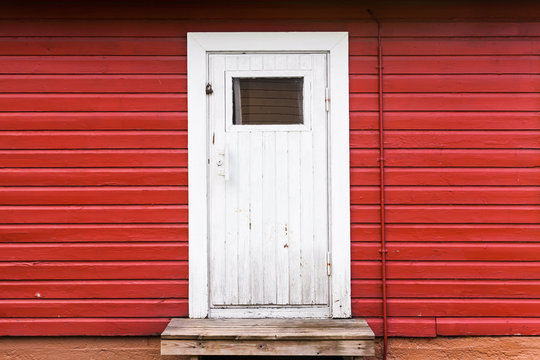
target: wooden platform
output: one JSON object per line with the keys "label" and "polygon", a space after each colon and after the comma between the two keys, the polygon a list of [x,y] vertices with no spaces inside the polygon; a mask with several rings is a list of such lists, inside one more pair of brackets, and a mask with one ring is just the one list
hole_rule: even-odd
{"label": "wooden platform", "polygon": [[161,355],[182,355],[196,357],[206,355],[293,356],[374,356],[374,334],[365,321],[360,319],[193,319],[179,318],[171,321],[161,336]]}

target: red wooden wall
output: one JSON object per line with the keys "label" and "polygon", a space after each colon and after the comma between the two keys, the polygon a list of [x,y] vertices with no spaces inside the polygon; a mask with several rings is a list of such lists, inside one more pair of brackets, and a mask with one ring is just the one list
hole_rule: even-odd
{"label": "red wooden wall", "polygon": [[491,1],[489,7],[468,2],[431,6],[358,1],[354,7],[338,2],[302,2],[242,3],[203,5],[199,3],[93,3],[46,2],[3,9],[0,19],[0,335],[143,335],[160,333],[170,317],[187,316],[187,234],[186,31],[232,31],[337,30],[350,32],[352,255],[353,316],[366,317],[378,334],[381,328],[378,190],[378,152],[376,27],[365,10],[369,6],[383,18],[383,28],[387,182],[389,334],[402,336],[540,334],[540,29],[538,5],[516,2],[511,7]]}

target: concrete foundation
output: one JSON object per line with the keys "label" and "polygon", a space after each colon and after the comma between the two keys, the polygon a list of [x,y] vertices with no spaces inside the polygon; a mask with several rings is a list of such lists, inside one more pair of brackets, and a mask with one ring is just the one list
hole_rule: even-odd
{"label": "concrete foundation", "polygon": [[[0,341],[0,359],[5,360],[123,360],[177,360],[181,357],[168,356],[160,357],[160,337],[2,337]],[[388,360],[492,360],[502,359],[523,360],[535,360],[540,359],[540,337],[519,336],[519,337],[503,336],[499,337],[449,337],[427,338],[390,338]],[[382,343],[379,341],[377,352],[378,356],[369,358],[369,360],[380,359]]]}

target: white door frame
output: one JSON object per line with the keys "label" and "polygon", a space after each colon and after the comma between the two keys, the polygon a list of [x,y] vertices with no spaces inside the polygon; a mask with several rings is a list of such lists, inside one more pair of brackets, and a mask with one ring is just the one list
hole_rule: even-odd
{"label": "white door frame", "polygon": [[333,318],[346,318],[351,316],[350,237],[349,97],[348,76],[348,32],[251,32],[225,33],[187,33],[188,45],[187,69],[188,79],[188,153],[189,233],[189,317],[194,318],[206,318],[209,312],[209,285],[208,276],[209,270],[208,247],[209,226],[208,199],[208,133],[207,96],[205,90],[208,74],[208,52],[318,52],[328,54],[329,122],[328,130],[329,136],[328,150],[329,154],[328,172],[329,240],[331,256],[330,299],[330,308]]}

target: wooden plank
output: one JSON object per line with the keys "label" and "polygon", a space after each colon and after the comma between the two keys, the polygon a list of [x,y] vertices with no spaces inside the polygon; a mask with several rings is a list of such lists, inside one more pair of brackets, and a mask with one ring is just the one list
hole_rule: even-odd
{"label": "wooden plank", "polygon": [[51,167],[152,167],[183,167],[187,166],[187,150],[138,150],[8,150],[0,151],[0,167],[32,167],[36,168]]}
{"label": "wooden plank", "polygon": [[4,317],[55,317],[59,318],[68,317],[164,317],[187,316],[188,312],[188,304],[187,299],[86,299],[53,300],[43,299],[23,300],[19,299],[17,300],[0,300],[1,309],[0,314]]}
{"label": "wooden plank", "polygon": [[[263,302],[277,304],[277,272],[280,271],[277,266],[277,244],[276,231],[278,230],[276,226],[277,220],[277,209],[281,209],[276,206],[277,193],[282,189],[278,189],[276,185],[279,180],[276,176],[276,132],[266,132],[261,136],[263,137],[262,180],[262,186],[264,190],[262,196],[263,206],[262,210],[263,218],[263,226],[262,233],[263,239],[261,251],[264,255],[262,276],[263,288]],[[270,58],[264,56],[265,68],[270,65]]]}
{"label": "wooden plank", "polygon": [[[347,3],[340,3],[329,6],[326,2],[314,3],[308,8],[301,4],[276,3],[247,6],[241,2],[234,2],[225,6],[221,2],[211,1],[208,6],[203,7],[190,3],[168,3],[157,6],[136,6],[128,7],[129,2],[122,1],[111,3],[97,3],[101,6],[86,4],[68,4],[64,7],[57,9],[52,9],[43,4],[30,2],[35,6],[29,7],[26,2],[7,6],[1,15],[3,19],[164,19],[197,19],[215,21],[223,19],[236,20],[243,20],[248,18],[260,20],[276,19],[283,20],[316,20],[320,19],[347,20],[371,20],[369,13],[361,11],[362,7],[352,6]],[[408,20],[413,19],[417,21],[452,20],[458,19],[477,22],[488,20],[510,19],[517,20],[537,19],[538,11],[534,3],[526,2],[515,3],[511,8],[504,3],[494,2],[489,8],[481,7],[476,3],[464,3],[457,6],[451,3],[443,3],[438,6],[428,6],[423,2],[413,6],[396,1],[390,1],[383,4],[378,4],[374,11],[384,15],[384,20]]]}
{"label": "wooden plank", "polygon": [[161,355],[186,355],[190,354],[205,355],[231,355],[254,356],[282,356],[286,355],[301,356],[335,356],[342,355],[365,356],[371,356],[375,355],[374,344],[372,340],[354,340],[326,341],[322,340],[318,341],[280,341],[276,340],[258,341],[237,341],[215,340],[206,341],[202,340],[162,340],[161,351]]}
{"label": "wooden plank", "polygon": [[[385,92],[390,93],[451,93],[455,92],[504,93],[536,92],[540,91],[540,76],[531,74],[525,75],[514,74],[496,75],[455,74],[435,75],[420,75],[413,74],[409,75],[385,75],[383,87]],[[349,84],[351,92],[377,92],[378,86],[378,77],[375,75],[351,75]]]}
{"label": "wooden plank", "polygon": [[[165,37],[172,37],[185,36],[188,31],[239,31],[238,21],[225,19],[209,22],[204,22],[188,19],[167,20],[123,19],[106,20],[100,19],[84,20],[56,19],[52,21],[45,21],[38,19],[17,21],[5,20],[0,23],[0,36],[67,36],[116,37],[125,36],[134,37],[138,36]],[[246,19],[242,19],[242,28],[255,31],[342,31],[346,29],[352,33],[363,36],[374,36],[376,32],[375,25],[363,22],[333,21],[297,21],[293,22],[276,19],[266,21]],[[529,33],[535,34],[534,23],[526,23],[518,29],[525,35]],[[507,32],[513,34],[518,24],[509,23],[504,25],[508,27]]]}
{"label": "wooden plank", "polygon": [[[385,151],[385,162],[387,167],[476,167],[480,168],[487,167],[536,167],[540,166],[540,150],[504,149],[475,149],[471,150],[467,149],[389,149]],[[378,150],[351,150],[351,167],[374,167],[378,166]],[[1,161],[2,152],[0,152],[0,165]]]}
{"label": "wooden plank", "polygon": [[8,335],[41,336],[46,333],[52,336],[87,335],[91,336],[118,335],[159,335],[169,322],[169,318],[64,318],[60,319],[50,318],[5,318],[0,320],[0,335],[4,336]]}
{"label": "wooden plank", "polygon": [[[476,148],[480,149],[493,148],[540,148],[540,131],[420,131],[400,131],[390,130],[385,132],[385,148],[456,148],[472,149]],[[350,144],[351,148],[378,148],[378,131],[350,131]]]}
{"label": "wooden plank", "polygon": [[[518,74],[537,74],[540,66],[537,60],[537,56],[518,56],[506,55],[488,56],[484,55],[468,56],[387,56],[384,60],[384,75],[409,74]],[[350,74],[377,74],[377,56],[350,56]]]}
{"label": "wooden plank", "polygon": [[[536,298],[540,297],[540,281],[528,280],[389,280],[387,283],[387,293],[389,297],[401,298],[405,297],[418,298],[525,298]],[[382,296],[381,280],[354,280],[352,284],[352,292],[351,296],[354,298],[378,298]]]}
{"label": "wooden plank", "polygon": [[[388,186],[385,190],[385,200],[387,204],[454,204],[458,205],[463,204],[499,204],[503,205],[520,204],[540,204],[540,187],[527,187],[523,186],[515,187],[497,187],[475,186],[464,187],[434,186]],[[378,204],[380,188],[373,186],[353,186],[351,189],[351,204],[359,205],[366,204]],[[2,197],[0,190],[0,200]]]}
{"label": "wooden plank", "polygon": [[4,130],[88,130],[94,131],[99,130],[187,130],[187,112],[44,112],[24,112],[20,113],[12,112],[10,113],[0,113],[0,128]]}
{"label": "wooden plank", "polygon": [[[540,206],[502,205],[498,206],[468,205],[390,205],[386,207],[386,219],[387,223],[454,223],[505,223],[528,224],[538,224],[540,221]],[[351,208],[351,223],[375,223],[379,222],[379,207],[374,205],[353,205]]]}
{"label": "wooden plank", "polygon": [[[437,337],[436,318],[432,317],[389,317],[387,320],[387,328],[389,336],[422,337]],[[372,329],[376,336],[383,336],[383,327],[382,318],[368,317],[365,318],[371,329]]]}
{"label": "wooden plank", "polygon": [[[399,38],[393,37],[384,39],[383,55],[387,56],[406,55],[426,56],[427,55],[445,55],[449,56],[464,55],[538,55],[540,52],[540,46],[535,38],[519,37],[512,38],[504,37],[495,37],[483,38],[479,37],[457,38],[428,38],[424,37],[406,38],[403,37]],[[368,39],[355,37],[351,37],[349,50],[352,55],[375,55],[373,51],[375,39]]]}
{"label": "wooden plank", "polygon": [[[470,93],[389,93],[384,95],[385,101],[385,111],[540,111],[540,95],[536,93],[488,93],[484,94]],[[378,95],[370,93],[366,94],[361,94],[355,93],[350,95],[350,107],[351,111],[378,111]]]}
{"label": "wooden plank", "polygon": [[[388,250],[387,259],[392,260],[452,261],[540,261],[540,254],[536,251],[539,245],[536,243],[489,243],[462,243],[458,242],[450,243],[430,243],[426,242],[418,243],[404,242],[392,242],[387,244],[386,249]],[[379,251],[380,247],[380,243],[362,242],[354,242],[351,247],[351,255],[353,260],[380,260],[380,255]]]}
{"label": "wooden plank", "polygon": [[[442,168],[389,168],[385,169],[385,181],[389,186],[405,185],[420,186],[424,185],[429,186],[467,186],[472,185],[491,186],[510,185],[514,186],[525,185],[532,185],[536,186],[540,185],[540,169],[535,168]],[[351,171],[351,185],[378,185],[379,181],[379,169],[365,168],[353,168]]]}
{"label": "wooden plank", "polygon": [[276,133],[276,171],[275,175],[276,179],[276,207],[280,209],[276,214],[276,230],[275,235],[276,239],[275,243],[276,247],[276,261],[277,267],[276,292],[277,304],[286,304],[289,299],[289,257],[288,250],[289,234],[287,225],[289,220],[289,210],[288,206],[289,182],[287,144],[287,135],[283,133]]}
{"label": "wooden plank", "polygon": [[109,280],[105,281],[95,280],[86,280],[82,281],[74,280],[66,280],[62,281],[0,281],[0,290],[5,298],[16,299],[69,299],[76,298],[91,299],[96,298],[100,299],[145,298],[188,298],[188,284],[187,280]]}
{"label": "wooden plank", "polygon": [[[537,242],[540,237],[540,225],[536,224],[490,224],[488,225],[482,224],[388,224],[386,230],[386,235],[387,241],[430,242],[514,242]],[[356,224],[352,226],[352,241],[379,241],[380,232],[379,225],[375,224]]]}
{"label": "wooden plank", "polygon": [[185,93],[187,90],[187,79],[185,75],[39,75],[34,74],[30,75],[0,75],[0,84],[2,92],[57,93],[63,92],[70,93],[87,93],[91,92],[110,93],[162,93],[166,92]]}
{"label": "wooden plank", "polygon": [[4,206],[0,207],[0,223],[7,224],[72,223],[186,223],[188,219],[187,205],[132,205],[128,206],[120,205],[99,206],[89,205],[86,206]]}
{"label": "wooden plank", "polygon": [[[109,20],[99,19],[86,20],[82,19],[56,19],[52,20],[28,19],[4,20],[0,25],[0,36],[94,36],[113,37],[126,36],[178,36],[190,31],[238,31],[238,21],[223,19],[219,21],[205,22],[183,19],[172,20],[120,19]],[[382,33],[383,37],[453,37],[457,36],[478,37],[514,36],[518,37],[540,36],[540,30],[536,22],[518,21],[477,22],[465,21],[447,21],[427,22],[407,20],[398,22],[386,21]],[[242,26],[248,28],[252,31],[314,31],[339,31],[348,30],[351,36],[376,36],[376,29],[374,24],[356,21],[306,21],[298,20],[293,22],[276,19],[267,21],[243,19]]]}
{"label": "wooden plank", "polygon": [[[536,130],[540,129],[540,123],[538,120],[539,112],[447,112],[435,111],[433,112],[389,112],[385,113],[384,124],[386,130],[496,130]],[[378,130],[378,112],[350,112],[351,130],[369,129],[374,130]]]}
{"label": "wooden plank", "polygon": [[5,168],[0,170],[0,185],[3,186],[150,186],[154,185],[167,186],[187,185],[187,168],[97,168],[93,169],[89,168],[78,168],[74,169],[64,168],[23,168],[19,169],[15,168]]}
{"label": "wooden plank", "polygon": [[437,318],[437,334],[442,336],[453,335],[461,336],[480,335],[531,335],[540,335],[540,320],[537,316],[528,318],[524,317],[511,318],[507,317],[503,318],[493,318],[469,317],[467,318]]}
{"label": "wooden plank", "polygon": [[165,94],[0,94],[0,105],[3,111],[187,111],[187,96],[184,94],[170,94]]}
{"label": "wooden plank", "polygon": [[46,244],[37,244],[33,243],[25,244],[0,244],[0,261],[110,261],[124,260],[128,261],[151,260],[188,260],[188,248],[186,242],[144,243],[138,242],[136,243],[76,243],[68,244],[64,243]]}
{"label": "wooden plank", "polygon": [[188,242],[188,233],[187,224],[116,224],[112,225],[100,224],[56,224],[52,225],[42,224],[38,225],[34,224],[21,224],[17,225],[0,225],[0,242],[86,242],[106,242],[171,241]]}
{"label": "wooden plank", "polygon": [[409,37],[418,36],[422,37],[443,36],[469,36],[480,37],[484,36],[488,37],[501,36],[540,36],[540,30],[538,23],[526,22],[501,21],[493,22],[474,22],[466,21],[458,22],[454,21],[450,22],[441,21],[431,22],[423,22],[405,21],[403,22],[386,22],[382,31],[383,37]]}
{"label": "wooden plank", "polygon": [[111,261],[103,262],[41,262],[4,262],[0,263],[0,280],[55,280],[66,279],[75,280],[116,279],[175,279],[179,280],[188,278],[188,264],[184,261],[151,261],[147,262],[139,261],[125,261],[115,262]]}
{"label": "wooden plank", "polygon": [[70,56],[50,56],[0,56],[0,62],[2,66],[0,73],[5,74],[140,74],[187,74],[187,60],[185,56],[85,56],[78,55]]}
{"label": "wooden plank", "polygon": [[78,56],[87,55],[186,55],[187,51],[187,42],[185,37],[122,37],[115,38],[111,37],[36,37],[4,37],[0,38],[0,55],[14,55],[18,56],[31,55],[74,55]]}
{"label": "wooden plank", "polygon": [[364,340],[373,339],[373,334],[363,319],[297,319],[173,319],[167,328],[162,334],[162,339],[169,340],[236,340],[244,341],[253,340],[286,340],[290,341],[301,340]]}
{"label": "wooden plank", "polygon": [[[540,264],[536,262],[446,262],[442,261],[428,262],[400,261],[389,261],[387,264],[387,275],[389,279],[470,279],[529,280],[527,279],[536,280],[540,279]],[[381,279],[380,271],[381,267],[380,262],[376,261],[352,261],[352,279]]]}
{"label": "wooden plank", "polygon": [[174,149],[187,149],[187,133],[184,131],[2,131],[0,134],[0,149],[152,149],[150,148],[161,149],[167,148]]}
{"label": "wooden plank", "polygon": [[120,187],[122,186],[90,187],[0,187],[0,205],[80,205],[126,205],[135,204],[140,205],[145,204],[149,205],[168,204],[180,204],[187,205],[188,201],[187,187],[173,186],[148,186],[142,187],[136,186]]}
{"label": "wooden plank", "polygon": [[[537,299],[388,299],[388,312],[389,316],[428,316],[445,317],[449,316],[482,317],[510,317],[514,316],[529,317],[537,316],[540,308],[540,301]],[[353,316],[382,316],[382,301],[378,299],[354,299],[352,302],[352,308]]]}

